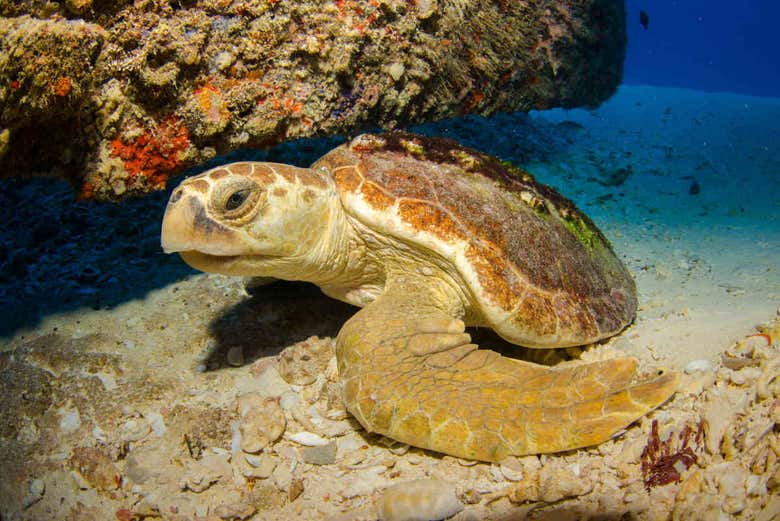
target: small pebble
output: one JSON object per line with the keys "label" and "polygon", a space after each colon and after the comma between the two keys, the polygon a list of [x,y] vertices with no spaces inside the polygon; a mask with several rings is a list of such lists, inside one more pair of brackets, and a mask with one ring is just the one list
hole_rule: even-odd
{"label": "small pebble", "polygon": [[462,493],[460,497],[464,503],[469,504],[476,504],[482,501],[482,496],[479,491],[473,488],[469,488]]}
{"label": "small pebble", "polygon": [[[389,451],[393,454],[399,456],[405,455],[409,451],[410,447],[408,444],[399,443],[389,447]],[[343,422],[344,424],[349,425],[348,422]]]}
{"label": "small pebble", "polygon": [[288,391],[283,394],[280,398],[280,404],[282,408],[286,411],[290,411],[301,402],[301,398],[299,394],[293,391]]}
{"label": "small pebble", "polygon": [[491,466],[489,472],[490,472],[490,476],[493,481],[498,482],[504,481],[504,476],[499,468],[495,467],[496,466]]}
{"label": "small pebble", "polygon": [[750,475],[746,481],[746,491],[749,496],[766,496],[768,493],[766,483],[762,477],[757,475]]}
{"label": "small pebble", "polygon": [[388,68],[388,73],[394,81],[398,81],[403,75],[405,71],[405,67],[402,63],[394,62]]}
{"label": "small pebble", "polygon": [[339,438],[337,442],[338,446],[338,452],[343,454],[352,452],[357,450],[361,447],[365,445],[365,441],[356,436],[352,435],[340,438]]}
{"label": "small pebble", "polygon": [[108,441],[108,436],[105,431],[103,431],[100,427],[96,425],[93,429],[92,432],[93,437],[98,441],[99,441],[104,443]]}
{"label": "small pebble", "polygon": [[320,465],[329,465],[335,463],[337,452],[337,445],[335,441],[332,441],[324,445],[315,446],[311,447],[307,447],[302,450],[302,457],[305,463]]}
{"label": "small pebble", "polygon": [[45,491],[45,484],[43,480],[39,479],[33,479],[30,483],[29,488],[29,492],[33,495],[38,496],[42,496]]}
{"label": "small pebble", "polygon": [[81,425],[81,421],[79,411],[74,409],[75,410],[66,410],[60,412],[61,416],[59,426],[62,431],[66,433],[74,432],[79,429]]}
{"label": "small pebble", "polygon": [[156,412],[149,412],[145,414],[146,421],[147,420],[151,427],[153,433],[158,437],[162,437],[166,433],[167,429],[162,415]]}
{"label": "small pebble", "polygon": [[22,506],[25,510],[42,499],[44,490],[42,488],[33,490],[35,485],[36,488],[38,486],[34,484],[37,482],[44,483],[40,480],[37,479],[32,481],[30,485],[29,491],[22,500]]}
{"label": "small pebble", "polygon": [[142,419],[131,419],[125,422],[121,428],[121,439],[126,442],[135,442],[144,439],[151,431],[151,427],[148,422]]}
{"label": "small pebble", "polygon": [[286,427],[286,419],[277,399],[264,397],[257,393],[247,393],[238,397],[237,402],[240,420],[239,429],[241,438],[240,444],[242,451],[250,453],[257,453],[281,437]]}
{"label": "small pebble", "polygon": [[272,473],[273,479],[275,484],[279,489],[284,490],[289,490],[289,486],[291,485],[293,478],[292,472],[287,464],[277,465],[275,469]]}
{"label": "small pebble", "polygon": [[464,506],[457,497],[454,485],[444,481],[433,479],[422,479],[402,483],[392,486],[385,490],[378,504],[378,511],[381,521],[417,521],[440,520],[450,517],[463,510]]}
{"label": "small pebble", "polygon": [[708,372],[713,370],[713,365],[709,360],[703,359],[695,360],[690,362],[684,367],[684,371],[686,374],[690,374],[694,372]]}
{"label": "small pebble", "polygon": [[[351,423],[347,421],[327,421],[322,423],[320,429],[323,434],[328,437],[340,437],[355,431],[355,429]],[[407,452],[409,447],[410,446],[402,444],[389,449],[394,454],[401,455]]]}
{"label": "small pebble", "polygon": [[227,353],[226,357],[228,364],[235,367],[241,367],[244,363],[244,357],[242,348],[240,346],[236,346],[229,349]]}
{"label": "small pebble", "polygon": [[220,70],[224,70],[228,68],[234,62],[235,58],[233,54],[227,51],[223,51],[217,55],[214,59],[214,65]]}

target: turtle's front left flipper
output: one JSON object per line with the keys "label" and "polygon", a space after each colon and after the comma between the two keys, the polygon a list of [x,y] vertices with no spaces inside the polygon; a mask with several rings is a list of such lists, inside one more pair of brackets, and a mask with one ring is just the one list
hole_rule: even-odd
{"label": "turtle's front left flipper", "polygon": [[504,357],[495,352],[477,348],[463,330],[463,322],[449,315],[441,293],[426,286],[425,280],[392,281],[382,296],[359,312],[345,324],[337,339],[337,357],[347,407],[366,429],[412,445],[464,458],[495,462],[509,455],[558,452],[600,443],[667,400],[676,391],[677,375],[667,374],[636,384],[630,384],[637,363],[632,359],[615,359],[563,369],[553,369]]}

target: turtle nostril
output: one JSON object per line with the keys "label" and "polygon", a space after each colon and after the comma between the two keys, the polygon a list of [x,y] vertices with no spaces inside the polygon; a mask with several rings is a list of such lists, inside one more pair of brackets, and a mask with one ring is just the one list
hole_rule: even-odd
{"label": "turtle nostril", "polygon": [[180,188],[173,193],[169,201],[172,204],[177,202],[181,198],[183,194],[183,190]]}

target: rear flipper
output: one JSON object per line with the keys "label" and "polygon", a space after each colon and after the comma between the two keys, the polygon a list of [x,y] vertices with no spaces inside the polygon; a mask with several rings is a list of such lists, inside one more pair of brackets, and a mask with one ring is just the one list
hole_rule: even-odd
{"label": "rear flipper", "polygon": [[442,296],[418,284],[405,283],[391,284],[385,294],[359,312],[345,324],[337,340],[337,355],[347,408],[366,429],[412,445],[468,459],[497,461],[509,455],[558,452],[601,443],[666,401],[677,390],[676,374],[664,374],[637,384],[629,383],[637,368],[634,359],[615,359],[563,369],[553,369],[504,357],[492,351],[477,349],[463,329],[463,322],[450,317],[443,311]]}

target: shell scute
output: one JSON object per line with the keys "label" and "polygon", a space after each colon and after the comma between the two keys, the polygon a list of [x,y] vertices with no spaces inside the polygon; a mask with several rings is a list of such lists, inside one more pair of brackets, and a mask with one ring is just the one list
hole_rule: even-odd
{"label": "shell scute", "polygon": [[518,293],[523,291],[522,286],[516,278],[507,276],[510,269],[501,255],[497,252],[484,248],[480,249],[472,245],[468,247],[465,254],[485,291],[487,298],[503,309],[509,311],[515,306]]}
{"label": "shell scute", "polygon": [[336,170],[334,176],[335,181],[339,189],[343,192],[353,192],[357,190],[363,181],[363,179],[355,168],[351,166],[344,166]]}
{"label": "shell scute", "polygon": [[402,199],[398,204],[398,210],[402,220],[417,230],[424,231],[430,231],[436,235],[441,239],[446,241],[459,240],[466,240],[467,237],[457,222],[452,219],[448,214],[436,206],[424,201],[416,200]]}
{"label": "shell scute", "polygon": [[363,197],[369,205],[378,210],[385,210],[394,205],[397,199],[389,195],[375,184],[371,182],[367,182],[362,185],[361,192]]}
{"label": "shell scute", "polygon": [[532,293],[530,293],[525,296],[513,315],[514,320],[519,326],[532,332],[539,337],[551,336],[556,334],[557,330],[558,315],[550,299],[544,296]]}

